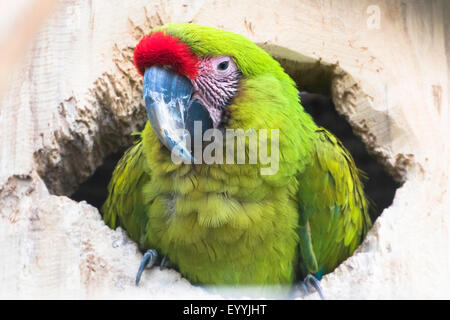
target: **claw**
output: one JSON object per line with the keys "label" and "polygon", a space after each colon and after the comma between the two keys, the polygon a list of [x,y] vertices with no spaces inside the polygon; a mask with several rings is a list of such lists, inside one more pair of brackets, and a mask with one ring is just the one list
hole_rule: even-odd
{"label": "claw", "polygon": [[309,274],[304,278],[303,285],[309,286],[315,288],[319,295],[322,300],[326,300],[319,282],[313,275]]}
{"label": "claw", "polygon": [[167,260],[167,256],[164,256],[161,261],[160,266],[160,270],[164,270],[166,267]]}
{"label": "claw", "polygon": [[152,249],[151,249],[147,251],[146,251],[141,262],[139,269],[137,273],[135,283],[137,287],[138,285],[144,268],[148,267],[148,268],[152,267],[155,263],[158,257],[158,254],[156,250]]}

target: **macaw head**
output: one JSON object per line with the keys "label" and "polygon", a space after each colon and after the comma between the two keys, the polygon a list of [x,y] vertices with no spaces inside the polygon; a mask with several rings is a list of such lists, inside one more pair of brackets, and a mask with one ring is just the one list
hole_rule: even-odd
{"label": "macaw head", "polygon": [[292,80],[271,56],[252,42],[240,35],[211,27],[188,24],[168,24],[152,30],[151,34],[143,37],[136,47],[134,53],[134,63],[138,71],[143,77],[143,93],[147,114],[153,129],[163,144],[170,150],[177,148],[180,156],[188,161],[193,158],[184,136],[187,133],[194,137],[194,121],[201,123],[201,134],[212,127],[221,130],[229,128],[268,128],[272,126],[280,126],[290,115],[286,112],[289,100],[298,107],[298,93]]}

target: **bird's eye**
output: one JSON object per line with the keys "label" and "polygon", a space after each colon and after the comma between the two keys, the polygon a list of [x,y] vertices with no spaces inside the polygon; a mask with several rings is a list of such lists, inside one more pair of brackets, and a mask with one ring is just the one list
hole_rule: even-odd
{"label": "bird's eye", "polygon": [[227,70],[229,65],[229,61],[225,61],[221,62],[219,65],[218,63],[217,69],[221,71],[223,71]]}

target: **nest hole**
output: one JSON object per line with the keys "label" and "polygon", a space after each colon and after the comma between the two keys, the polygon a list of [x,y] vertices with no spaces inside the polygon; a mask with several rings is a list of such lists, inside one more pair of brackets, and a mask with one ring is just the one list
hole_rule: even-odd
{"label": "nest hole", "polygon": [[[287,72],[295,81],[300,92],[300,99],[305,110],[312,115],[317,125],[324,127],[341,140],[353,157],[358,168],[362,170],[368,176],[364,181],[366,194],[373,204],[370,214],[373,221],[392,203],[396,190],[401,185],[388,172],[387,167],[379,156],[370,153],[360,136],[354,133],[352,127],[345,117],[337,112],[332,99],[332,88],[333,68],[319,63],[295,63],[290,60],[280,58],[277,59]],[[107,196],[107,187],[112,175],[114,168],[128,146],[124,146],[104,159],[103,164],[97,168],[93,175],[84,182],[78,188],[70,197],[77,202],[83,200],[100,209]]]}

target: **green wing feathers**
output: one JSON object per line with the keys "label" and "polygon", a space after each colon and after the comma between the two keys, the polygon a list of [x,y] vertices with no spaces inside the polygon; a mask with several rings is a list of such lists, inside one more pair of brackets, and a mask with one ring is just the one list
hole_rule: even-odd
{"label": "green wing feathers", "polygon": [[368,210],[368,204],[364,194],[362,183],[360,179],[361,174],[356,167],[352,157],[340,141],[324,128],[317,129],[310,165],[299,175],[299,182],[300,248],[302,260],[302,273],[313,273],[317,272],[324,273],[330,272],[345,259],[352,254],[364,237],[371,225]]}
{"label": "green wing feathers", "polygon": [[102,208],[103,218],[106,224],[114,229],[120,225],[127,231],[132,239],[139,244],[141,236],[144,232],[143,228],[146,226],[147,219],[145,202],[142,195],[142,186],[150,180],[150,173],[143,152],[142,141],[138,141],[127,150],[119,161],[113,173],[108,189],[108,197]]}

